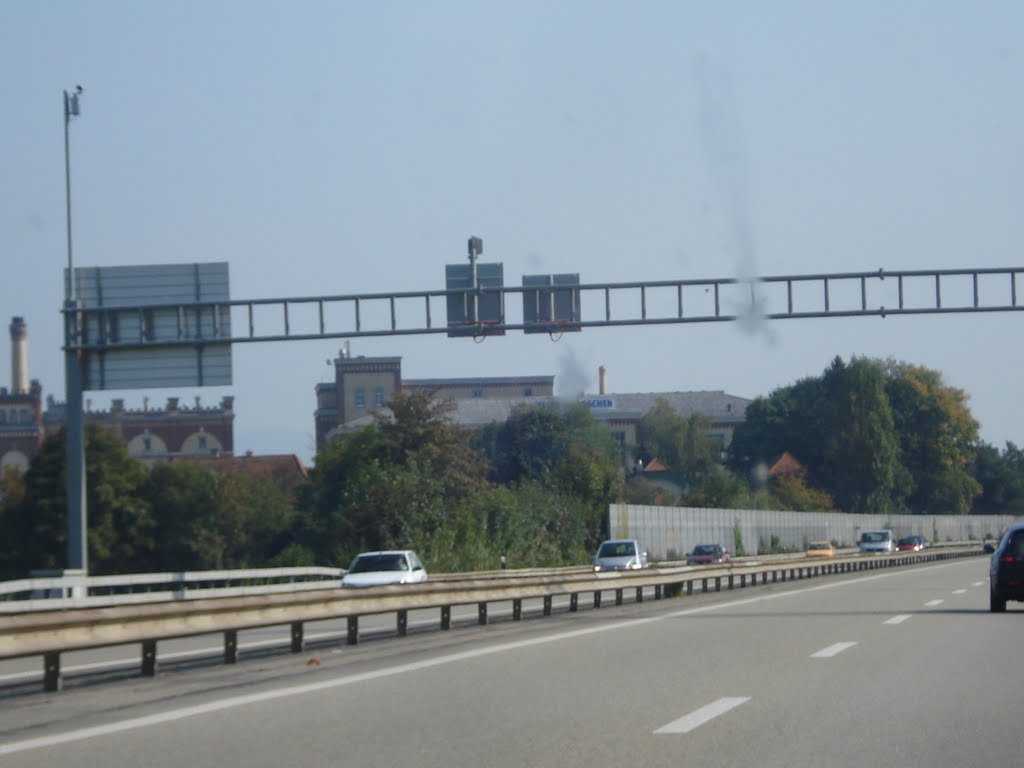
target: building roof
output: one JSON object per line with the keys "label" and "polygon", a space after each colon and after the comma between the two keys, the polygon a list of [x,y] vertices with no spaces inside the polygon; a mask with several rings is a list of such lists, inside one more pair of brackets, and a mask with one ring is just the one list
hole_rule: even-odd
{"label": "building roof", "polygon": [[599,418],[604,414],[606,418],[625,417],[638,418],[655,406],[658,400],[663,400],[678,414],[684,418],[697,414],[705,415],[718,422],[742,422],[745,417],[745,410],[752,400],[728,394],[723,391],[694,391],[688,392],[634,393],[586,394],[579,399],[590,402],[595,416]]}
{"label": "building roof", "polygon": [[188,463],[212,469],[218,472],[242,474],[251,477],[259,477],[268,476],[283,490],[290,493],[306,478],[308,473],[300,458],[295,454],[247,455],[239,456],[212,455],[204,456],[187,456],[173,457],[171,461]]}
{"label": "building roof", "polygon": [[431,388],[470,387],[478,385],[499,386],[519,386],[529,384],[538,384],[553,386],[555,376],[551,375],[537,375],[535,376],[486,377],[456,378],[403,379],[402,384],[403,388]]}
{"label": "building roof", "polygon": [[651,459],[643,469],[642,471],[646,473],[663,472],[668,472],[669,470],[667,466],[656,457]]}
{"label": "building roof", "polygon": [[806,471],[805,467],[787,451],[782,453],[770,467],[767,473],[769,477],[785,475],[797,473],[802,473]]}

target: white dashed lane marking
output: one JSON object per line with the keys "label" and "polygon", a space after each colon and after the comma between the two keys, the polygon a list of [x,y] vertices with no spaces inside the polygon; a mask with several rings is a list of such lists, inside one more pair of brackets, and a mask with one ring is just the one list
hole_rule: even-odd
{"label": "white dashed lane marking", "polygon": [[927,607],[935,607],[943,603],[945,601],[941,599],[936,599],[926,602],[925,605]]}
{"label": "white dashed lane marking", "polygon": [[830,658],[856,645],[856,642],[840,642],[825,648],[811,655],[811,658]]}
{"label": "white dashed lane marking", "polygon": [[884,624],[891,625],[898,625],[911,618],[911,614],[900,614],[902,615],[897,615],[885,621]]}
{"label": "white dashed lane marking", "polygon": [[975,582],[971,585],[974,587],[979,587],[984,586],[984,582],[980,581],[979,582]]}
{"label": "white dashed lane marking", "polygon": [[665,725],[655,730],[653,734],[685,734],[715,718],[720,716],[750,700],[750,697],[725,697]]}

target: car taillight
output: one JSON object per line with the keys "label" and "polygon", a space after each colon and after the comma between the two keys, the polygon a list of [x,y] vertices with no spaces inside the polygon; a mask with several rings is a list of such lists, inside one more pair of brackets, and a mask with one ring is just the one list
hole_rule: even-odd
{"label": "car taillight", "polygon": [[1002,558],[1001,559],[1002,562],[1007,563],[1011,563],[1015,562],[1015,558],[1011,555],[1007,555]]}

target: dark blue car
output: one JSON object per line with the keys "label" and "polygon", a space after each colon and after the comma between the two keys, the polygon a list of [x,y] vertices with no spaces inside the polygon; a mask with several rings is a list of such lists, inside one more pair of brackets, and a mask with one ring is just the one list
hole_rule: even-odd
{"label": "dark blue car", "polygon": [[1002,537],[997,547],[986,546],[986,551],[992,551],[990,566],[990,611],[995,612],[1005,612],[1007,600],[1024,601],[1024,524],[1017,524],[1008,528]]}

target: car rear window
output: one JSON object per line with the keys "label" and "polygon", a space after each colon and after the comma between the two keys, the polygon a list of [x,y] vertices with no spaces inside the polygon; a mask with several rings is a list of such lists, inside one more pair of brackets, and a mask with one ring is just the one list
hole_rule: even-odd
{"label": "car rear window", "polygon": [[349,569],[349,573],[359,573],[385,571],[401,571],[408,570],[408,565],[405,556],[400,554],[381,554],[377,555],[359,555]]}
{"label": "car rear window", "polygon": [[718,547],[713,545],[699,545],[694,548],[693,554],[698,555],[714,555],[718,553]]}
{"label": "car rear window", "polygon": [[635,555],[635,545],[631,542],[606,542],[601,546],[598,557],[610,557],[631,556]]}

